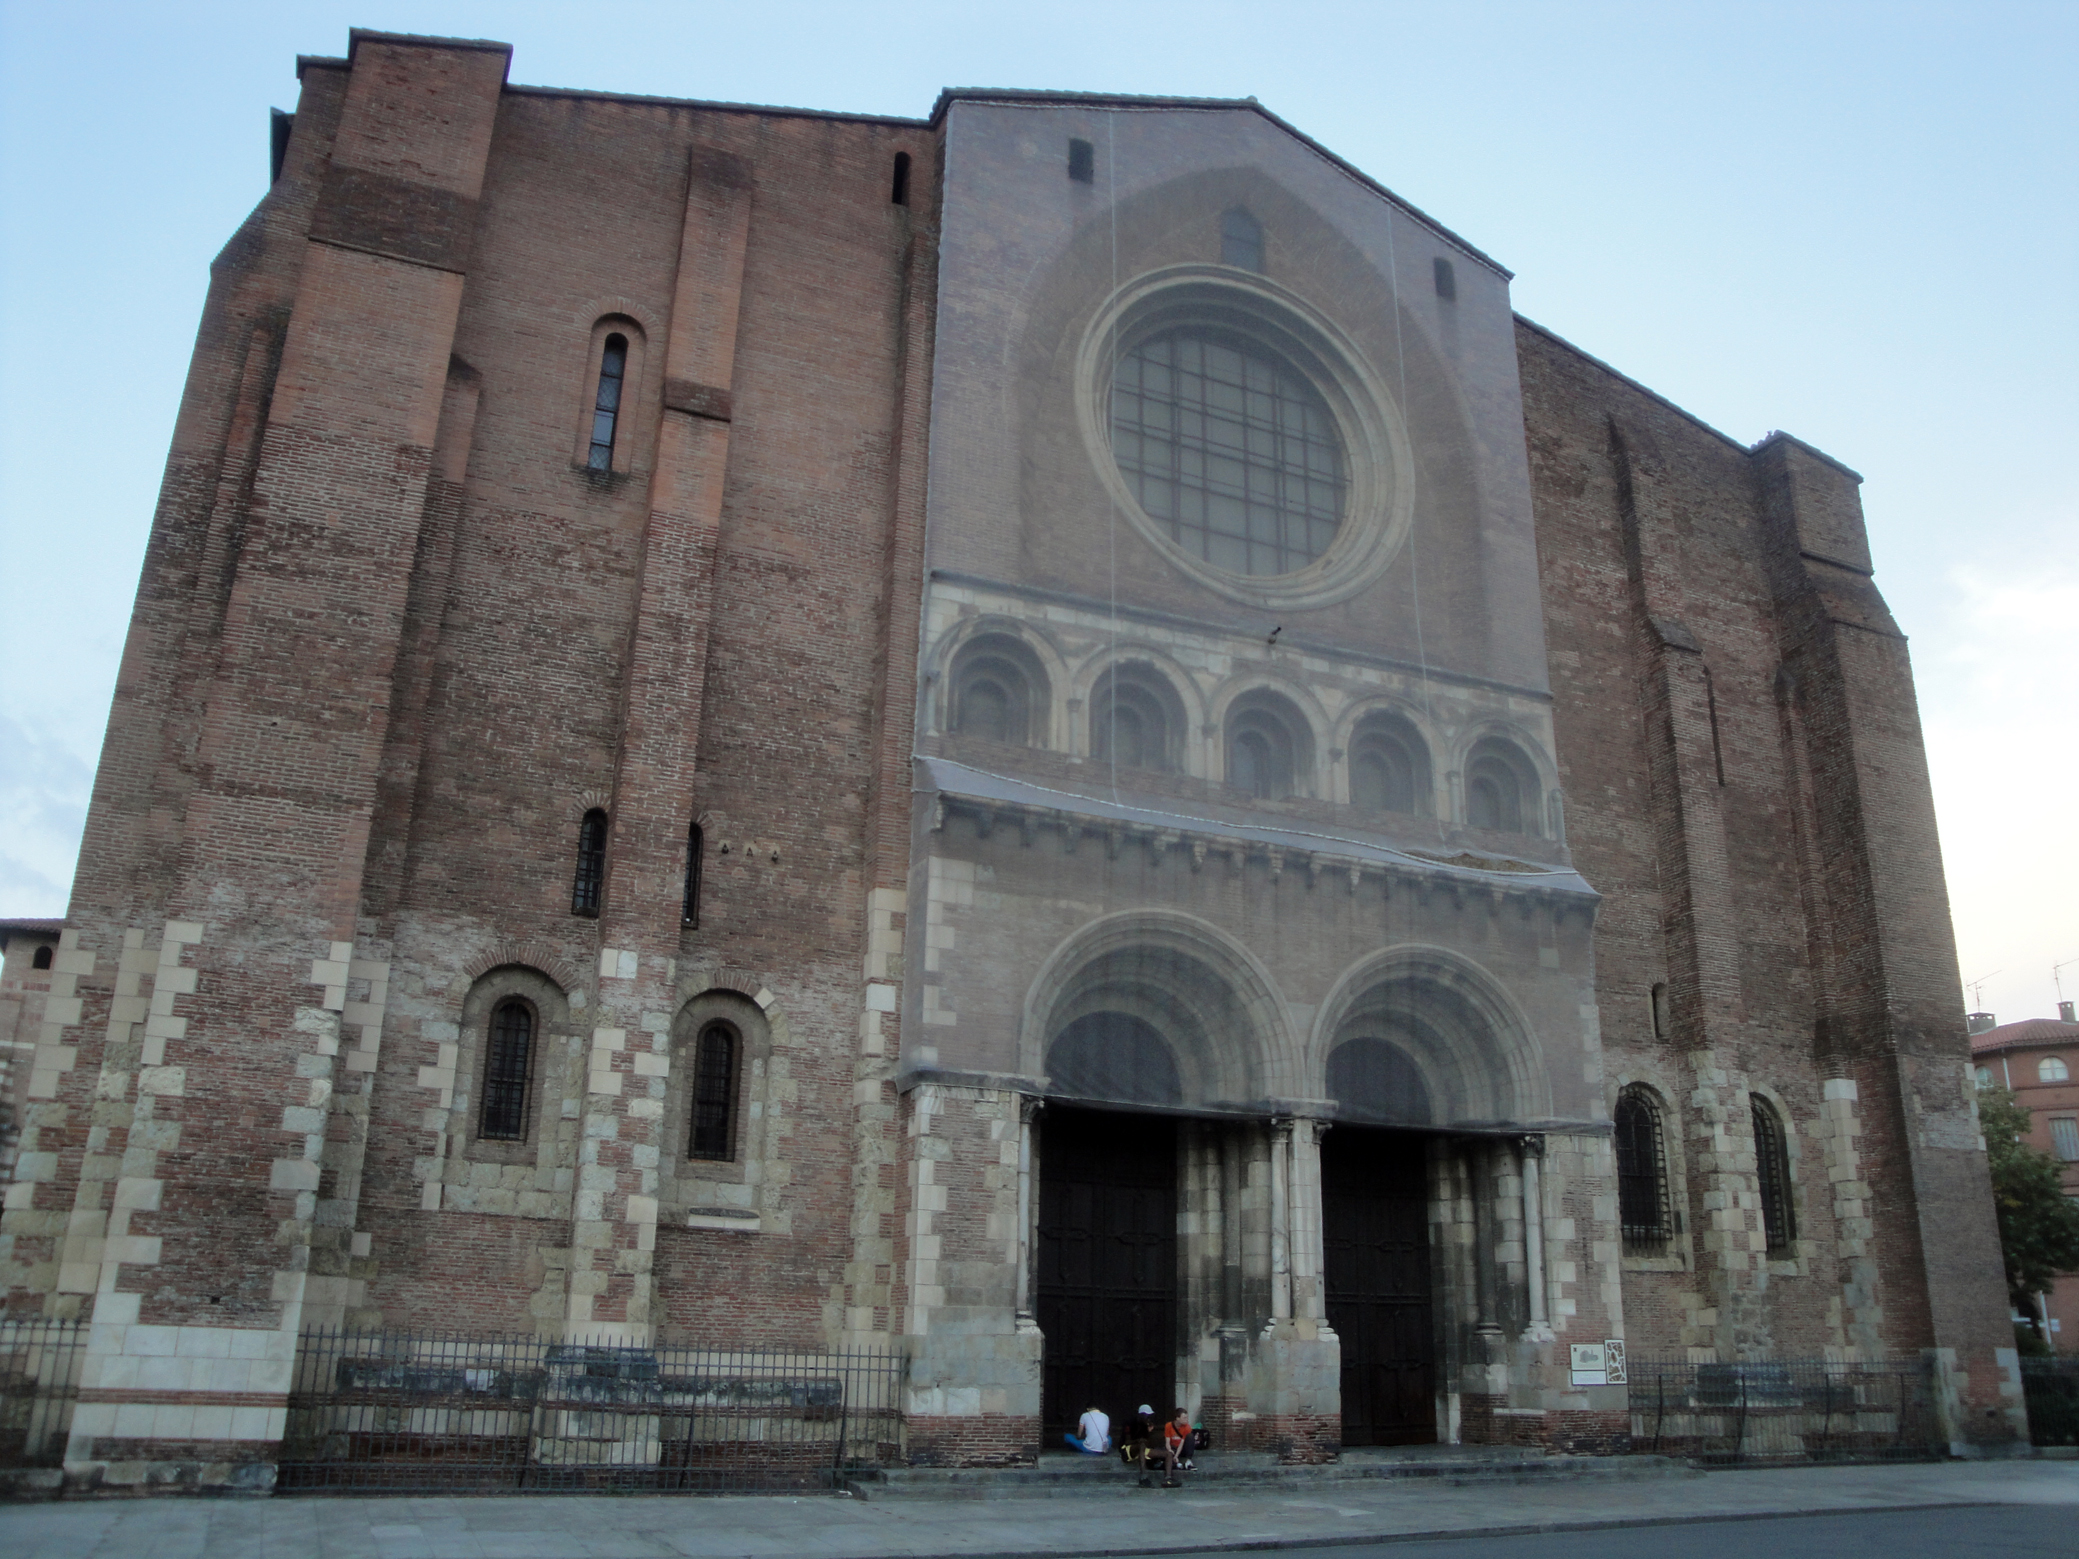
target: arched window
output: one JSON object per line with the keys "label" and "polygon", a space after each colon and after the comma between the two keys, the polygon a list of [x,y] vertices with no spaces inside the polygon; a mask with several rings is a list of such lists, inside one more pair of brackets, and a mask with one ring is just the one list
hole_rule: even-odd
{"label": "arched window", "polygon": [[727,1023],[711,1022],[702,1029],[696,1049],[688,1156],[695,1159],[728,1160],[734,1157],[734,1111],[739,1046],[736,1031]]}
{"label": "arched window", "polygon": [[1750,1098],[1762,1215],[1768,1255],[1788,1257],[1793,1251],[1796,1234],[1791,1192],[1792,1180],[1784,1127],[1773,1106],[1757,1094]]}
{"label": "arched window", "polygon": [[1332,1051],[1326,1069],[1327,1092],[1340,1104],[1344,1118],[1405,1125],[1429,1125],[1432,1115],[1427,1088],[1419,1069],[1402,1048],[1381,1038],[1359,1037],[1343,1042]]}
{"label": "arched window", "polygon": [[1304,720],[1288,701],[1273,694],[1255,693],[1238,700],[1226,716],[1226,783],[1245,794],[1260,799],[1283,799],[1299,792],[1312,760]]}
{"label": "arched window", "polygon": [[1432,785],[1427,746],[1409,723],[1395,716],[1375,716],[1362,723],[1352,740],[1350,756],[1351,800],[1358,810],[1371,813],[1390,812],[1427,816]]}
{"label": "arched window", "polygon": [[704,832],[696,821],[689,828],[688,846],[683,898],[682,919],[685,925],[698,928],[700,913],[701,879],[704,853]]}
{"label": "arched window", "polygon": [[594,918],[600,915],[607,845],[607,813],[596,808],[586,812],[581,823],[571,907],[573,914]]}
{"label": "arched window", "polygon": [[1179,742],[1185,719],[1181,702],[1166,681],[1149,666],[1114,667],[1100,678],[1090,698],[1090,750],[1094,758],[1133,768],[1167,771],[1177,768]]}
{"label": "arched window", "polygon": [[533,1069],[535,1016],[529,1004],[516,997],[499,1002],[491,1014],[487,1042],[479,1136],[490,1141],[521,1141],[527,1136],[527,1107]]}
{"label": "arched window", "polygon": [[950,729],[957,734],[1014,745],[1034,745],[1035,716],[1046,708],[1046,677],[1035,654],[1009,634],[983,634],[964,645],[953,663],[948,710]]}
{"label": "arched window", "polygon": [[32,956],[31,964],[32,970],[47,971],[53,967],[53,949],[48,943],[36,948]]}
{"label": "arched window", "polygon": [[628,340],[623,334],[616,333],[607,335],[602,353],[600,372],[596,391],[587,468],[596,472],[610,472],[613,467],[613,453],[628,356]]}
{"label": "arched window", "polygon": [[2061,1058],[2056,1056],[2042,1058],[2038,1065],[2038,1078],[2041,1083],[2060,1083],[2069,1080],[2069,1071],[2067,1063]]}
{"label": "arched window", "polygon": [[898,152],[894,155],[892,184],[890,199],[893,204],[904,206],[909,205],[909,186],[911,167],[911,155],[906,152]]}
{"label": "arched window", "polygon": [[1491,736],[1475,743],[1465,770],[1466,823],[1474,828],[1503,833],[1536,834],[1538,781],[1535,769],[1513,744]]}
{"label": "arched window", "polygon": [[1155,1104],[1177,1104],[1183,1099],[1182,1085],[1175,1058],[1167,1042],[1149,1022],[1129,1014],[1101,1010],[1078,1018],[1061,1031],[1048,1048],[1046,1064],[1053,1092],[1071,1097]]}
{"label": "arched window", "polygon": [[1247,210],[1237,207],[1227,211],[1221,218],[1221,258],[1224,265],[1259,272],[1263,269],[1263,232],[1260,224]]}
{"label": "arched window", "polygon": [[1625,1255],[1643,1256],[1664,1255],[1672,1230],[1664,1149],[1659,1111],[1645,1090],[1634,1085],[1621,1091],[1614,1114],[1614,1140],[1618,1179],[1620,1224]]}

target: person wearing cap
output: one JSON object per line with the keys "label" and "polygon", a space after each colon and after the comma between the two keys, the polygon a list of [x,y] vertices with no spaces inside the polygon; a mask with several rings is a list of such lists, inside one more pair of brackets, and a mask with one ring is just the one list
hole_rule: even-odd
{"label": "person wearing cap", "polygon": [[1160,1444],[1159,1431],[1152,1407],[1145,1403],[1139,1407],[1122,1444],[1122,1458],[1130,1465],[1140,1469],[1139,1487],[1152,1487],[1152,1480],[1150,1474],[1152,1459],[1158,1454],[1155,1448]]}

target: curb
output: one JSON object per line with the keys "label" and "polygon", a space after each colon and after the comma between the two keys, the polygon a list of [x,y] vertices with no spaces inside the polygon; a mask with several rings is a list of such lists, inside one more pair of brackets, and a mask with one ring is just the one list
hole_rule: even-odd
{"label": "curb", "polygon": [[1886,1512],[2004,1507],[2008,1502],[1946,1499],[1849,1507],[1799,1508],[1734,1513],[1707,1513],[1624,1518],[1596,1518],[1381,1533],[1346,1533],[1329,1536],[1258,1539],[1086,1549],[1031,1549],[988,1552],[961,1550],[938,1554],[911,1553],[876,1555],[870,1559],[1043,1559],[1155,1559],[1159,1556],[1260,1552],[1525,1536],[1577,1532],[1877,1514]]}

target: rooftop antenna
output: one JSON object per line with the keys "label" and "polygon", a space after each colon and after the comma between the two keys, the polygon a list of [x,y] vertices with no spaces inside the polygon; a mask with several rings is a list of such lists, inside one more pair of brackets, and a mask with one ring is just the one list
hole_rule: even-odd
{"label": "rooftop antenna", "polygon": [[2054,963],[2052,967],[2053,979],[2060,1005],[2064,1000],[2062,991],[2061,974],[2062,969],[2079,963],[2079,954],[2071,958],[2058,963]]}
{"label": "rooftop antenna", "polygon": [[1996,970],[1973,981],[1966,981],[1966,987],[1971,993],[1971,1003],[1973,1010],[1982,1010],[1982,987],[2004,971]]}

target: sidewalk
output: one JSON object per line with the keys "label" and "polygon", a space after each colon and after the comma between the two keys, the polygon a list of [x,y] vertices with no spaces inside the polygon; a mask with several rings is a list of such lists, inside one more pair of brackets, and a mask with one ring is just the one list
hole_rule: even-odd
{"label": "sidewalk", "polygon": [[834,1559],[933,1556],[1152,1554],[1211,1548],[1245,1550],[1399,1539],[1978,1504],[2079,1504],[2079,1463],[2029,1461],[1725,1471],[1641,1480],[1553,1480],[1533,1485],[1354,1482],[1321,1487],[1054,1494],[1036,1498],[859,1500],[829,1497],[657,1497],[152,1499],[0,1507],[0,1550],[15,1559],[480,1559],[733,1559],[737,1556]]}

